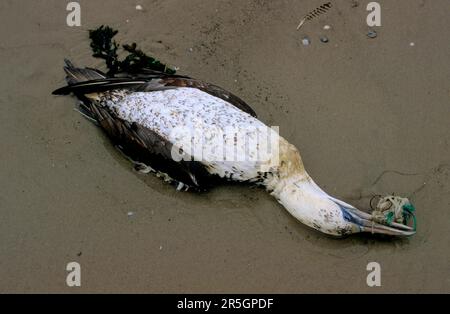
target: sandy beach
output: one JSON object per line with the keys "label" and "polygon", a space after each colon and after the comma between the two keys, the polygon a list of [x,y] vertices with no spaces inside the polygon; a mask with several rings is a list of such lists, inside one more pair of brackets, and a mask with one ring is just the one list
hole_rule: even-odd
{"label": "sandy beach", "polygon": [[[324,1],[302,0],[199,0],[81,1],[81,27],[69,27],[66,23],[68,1],[45,1],[3,0],[0,4],[0,59],[0,152],[0,292],[87,292],[236,293],[365,292],[396,293],[450,292],[450,66],[450,41],[448,37],[450,4],[449,0],[380,0],[383,26],[375,27],[377,38],[368,38],[366,1],[335,0],[330,10],[295,30],[301,18]],[[418,231],[412,238],[391,240],[358,235],[342,239],[330,238],[299,223],[264,190],[239,186],[221,186],[205,194],[179,192],[155,176],[140,174],[110,143],[101,130],[73,110],[76,104],[75,98],[51,96],[53,90],[64,85],[63,59],[68,58],[80,66],[103,67],[102,61],[92,58],[87,31],[104,24],[119,30],[117,40],[123,43],[136,42],[146,52],[179,69],[179,73],[214,83],[240,96],[253,107],[262,121],[269,125],[279,125],[281,134],[300,149],[307,171],[326,192],[367,211],[371,195],[393,193],[410,198],[417,209]],[[73,261],[81,264],[82,286],[73,288],[66,286],[66,264]],[[366,283],[368,262],[379,262],[382,273],[382,287],[370,288]],[[310,45],[302,45],[302,38],[310,38]],[[330,39],[326,44],[320,41],[322,35]]]}

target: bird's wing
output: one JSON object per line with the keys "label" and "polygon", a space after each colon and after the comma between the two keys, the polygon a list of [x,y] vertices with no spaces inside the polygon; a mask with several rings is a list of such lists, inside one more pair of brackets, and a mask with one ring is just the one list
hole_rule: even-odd
{"label": "bird's wing", "polygon": [[89,110],[89,116],[96,120],[102,129],[104,129],[115,145],[119,147],[123,153],[135,162],[142,163],[161,173],[167,174],[171,179],[198,190],[202,190],[207,189],[214,178],[205,168],[200,162],[188,160],[175,161],[172,157],[172,152],[173,144],[153,131],[141,125],[123,120],[116,116],[115,113],[107,108],[99,106],[93,103],[89,103],[84,106],[84,111]]}
{"label": "bird's wing", "polygon": [[[125,76],[121,75],[111,78],[101,78],[75,82],[73,79],[69,81],[69,85],[56,90],[52,93],[58,95],[66,95],[72,92],[77,95],[83,95],[117,89],[126,89],[149,92],[184,87],[196,88],[213,96],[221,99],[231,104],[254,117],[256,117],[255,111],[245,102],[242,99],[218,86],[184,76],[170,75],[154,71],[150,71],[145,73],[132,76]],[[77,70],[83,73],[87,70],[95,71],[91,69],[83,69],[69,68],[70,73]],[[69,74],[67,78],[72,78]]]}

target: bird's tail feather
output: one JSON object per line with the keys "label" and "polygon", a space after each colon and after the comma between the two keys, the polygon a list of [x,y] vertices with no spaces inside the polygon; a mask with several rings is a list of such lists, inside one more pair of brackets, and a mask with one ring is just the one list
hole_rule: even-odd
{"label": "bird's tail feather", "polygon": [[72,85],[81,82],[106,78],[105,74],[98,70],[90,68],[78,68],[73,65],[72,62],[65,58],[65,64],[64,69],[67,75],[66,78],[68,85]]}

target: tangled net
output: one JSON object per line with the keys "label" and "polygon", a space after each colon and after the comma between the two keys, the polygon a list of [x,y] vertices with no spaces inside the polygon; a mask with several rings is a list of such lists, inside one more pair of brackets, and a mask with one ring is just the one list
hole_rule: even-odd
{"label": "tangled net", "polygon": [[[407,198],[403,198],[398,196],[387,196],[383,197],[379,196],[374,196],[370,202],[373,210],[372,213],[373,221],[383,224],[388,225],[399,224],[408,225],[412,218],[413,224],[413,229],[416,230],[417,224],[415,214],[415,208],[412,204]],[[376,197],[380,197],[375,208],[372,207],[372,202]]]}

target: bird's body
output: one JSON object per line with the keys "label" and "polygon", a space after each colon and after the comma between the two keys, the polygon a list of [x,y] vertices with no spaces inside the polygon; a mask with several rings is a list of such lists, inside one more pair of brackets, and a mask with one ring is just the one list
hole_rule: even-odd
{"label": "bird's body", "polygon": [[110,78],[95,69],[78,69],[67,61],[66,71],[69,85],[56,91],[56,95],[74,93],[81,101],[80,110],[103,129],[117,146],[136,163],[162,173],[178,186],[205,189],[223,180],[257,184],[264,187],[296,218],[303,223],[325,233],[338,236],[367,231],[397,235],[409,235],[414,233],[409,227],[402,225],[383,226],[370,221],[370,215],[359,211],[353,207],[328,195],[319,188],[305,171],[299,152],[273,129],[256,118],[256,114],[244,101],[219,87],[186,77],[169,75],[153,72],[137,76],[124,75]]}
{"label": "bird's body", "polygon": [[[261,158],[251,158],[258,153],[254,145],[245,147],[245,141],[236,141],[230,136],[218,138],[223,130],[232,130],[240,134],[242,138],[254,138],[263,133],[272,134],[273,130],[254,117],[221,99],[195,88],[182,87],[175,89],[171,89],[152,92],[141,92],[129,93],[120,89],[113,95],[101,95],[103,105],[115,113],[120,119],[143,126],[162,137],[181,147],[191,146],[198,149],[192,149],[190,155],[191,159],[203,162],[209,173],[228,180],[253,182],[261,180],[260,174],[264,172],[264,164],[260,162]],[[224,150],[234,150],[228,161],[218,154]],[[176,131],[185,133],[175,141]],[[240,162],[234,162],[240,157]],[[278,137],[275,132],[272,136]]]}

